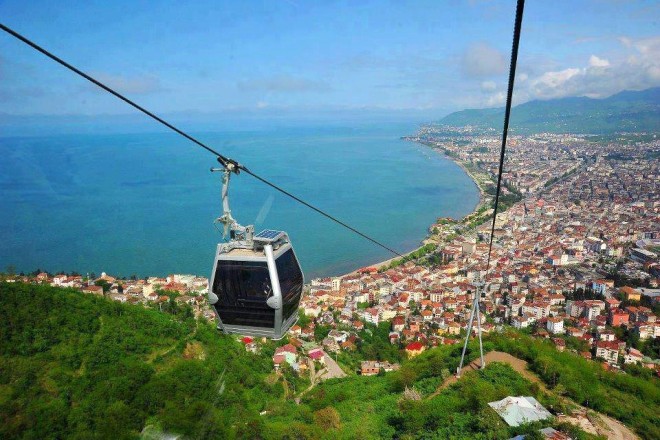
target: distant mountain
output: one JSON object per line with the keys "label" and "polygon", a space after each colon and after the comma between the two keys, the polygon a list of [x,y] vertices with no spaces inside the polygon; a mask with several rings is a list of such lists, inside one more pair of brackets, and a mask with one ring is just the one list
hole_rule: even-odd
{"label": "distant mountain", "polygon": [[[585,133],[642,132],[660,132],[660,87],[638,91],[624,91],[603,99],[595,99],[584,97],[574,97],[541,101],[535,100],[516,106],[512,109],[510,127],[514,132],[562,132]],[[501,129],[503,122],[504,108],[491,108],[489,109],[471,109],[452,113],[439,121],[441,124],[455,126],[473,125],[485,128]]]}

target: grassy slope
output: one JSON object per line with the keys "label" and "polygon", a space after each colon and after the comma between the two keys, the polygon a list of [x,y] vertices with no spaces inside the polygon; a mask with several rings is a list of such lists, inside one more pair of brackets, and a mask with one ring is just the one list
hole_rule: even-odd
{"label": "grassy slope", "polygon": [[580,404],[608,415],[621,421],[643,438],[652,439],[660,438],[660,419],[656,416],[660,411],[660,382],[657,377],[644,378],[606,371],[597,363],[586,360],[570,352],[557,352],[550,341],[537,339],[513,331],[503,334],[490,336],[489,341],[499,350],[504,351],[529,362],[531,369],[554,391],[571,399]]}
{"label": "grassy slope", "polygon": [[165,431],[195,436],[224,437],[243,436],[250,425],[260,423],[258,413],[282,394],[282,385],[265,383],[272,366],[267,358],[250,355],[232,337],[219,337],[213,326],[193,321],[181,322],[168,315],[139,307],[124,305],[77,292],[42,286],[0,284],[0,438],[135,438],[145,425],[152,424]]}
{"label": "grassy slope", "polygon": [[[504,364],[492,364],[486,370],[467,374],[462,380],[431,399],[409,400],[401,398],[406,387],[413,388],[425,397],[458,365],[460,346],[439,347],[403,364],[402,370],[379,377],[353,377],[325,382],[305,395],[300,405],[293,402],[291,389],[304,390],[305,383],[289,377],[286,385],[272,375],[270,358],[275,344],[266,344],[261,356],[249,355],[233,337],[219,335],[212,325],[177,319],[168,315],[75,292],[43,286],[0,284],[0,438],[136,438],[145,426],[194,438],[426,438],[509,438],[515,434],[533,431],[538,425],[509,429],[487,406],[487,402],[511,395],[534,395],[547,406],[561,407],[559,399],[544,393]],[[649,438],[657,438],[658,424],[654,417],[660,406],[657,380],[650,381],[601,371],[597,365],[570,354],[558,354],[550,344],[516,334],[491,336],[486,348],[497,348],[531,361],[531,366],[548,383],[562,385],[558,390],[582,403],[588,398],[591,406],[619,418]],[[583,433],[575,433],[580,438],[590,438]]]}
{"label": "grassy slope", "polygon": [[[434,397],[426,398],[437,386],[448,368],[458,362],[459,347],[442,347],[430,351],[415,359],[405,363],[401,371],[380,377],[364,377],[354,376],[346,379],[329,381],[316,388],[306,396],[301,406],[286,408],[281,412],[270,415],[271,422],[282,428],[271,433],[271,438],[319,437],[327,439],[430,438],[474,439],[509,438],[522,433],[529,433],[548,425],[570,430],[575,437],[585,439],[592,437],[571,427],[559,426],[552,422],[510,428],[487,406],[488,402],[501,399],[510,395],[533,395],[547,405],[558,405],[557,400],[543,394],[538,387],[523,378],[507,365],[496,363],[490,365],[484,370],[467,373],[461,380]],[[337,417],[334,423],[318,416],[319,412],[329,408],[337,412]],[[404,399],[405,388],[417,390],[421,395],[419,400]],[[313,420],[317,426],[302,423],[293,426],[287,421]],[[325,426],[324,430],[318,431],[318,425]]]}

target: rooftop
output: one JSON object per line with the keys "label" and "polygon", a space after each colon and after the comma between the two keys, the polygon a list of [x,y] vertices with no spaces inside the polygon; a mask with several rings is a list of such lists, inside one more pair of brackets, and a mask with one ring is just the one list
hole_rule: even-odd
{"label": "rooftop", "polygon": [[489,402],[488,405],[496,411],[505,421],[510,426],[518,426],[522,424],[546,419],[552,416],[536,399],[530,396],[521,396],[517,397],[509,396],[499,401]]}

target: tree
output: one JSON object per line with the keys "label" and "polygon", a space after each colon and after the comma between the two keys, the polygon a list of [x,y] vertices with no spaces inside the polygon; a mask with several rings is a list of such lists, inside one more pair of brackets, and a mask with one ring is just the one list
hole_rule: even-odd
{"label": "tree", "polygon": [[310,324],[311,320],[311,318],[304,313],[304,310],[300,309],[298,311],[298,324],[301,328],[305,328],[306,327]]}
{"label": "tree", "polygon": [[101,286],[103,290],[104,295],[105,294],[109,292],[111,286],[110,282],[109,284],[106,280],[98,280],[93,283],[97,286]]}
{"label": "tree", "polygon": [[314,330],[314,337],[316,341],[321,341],[326,338],[329,333],[331,329],[331,327],[324,325],[317,325]]}
{"label": "tree", "polygon": [[314,418],[315,424],[320,427],[324,430],[337,429],[341,427],[341,422],[340,415],[335,408],[329,406],[314,412]]}

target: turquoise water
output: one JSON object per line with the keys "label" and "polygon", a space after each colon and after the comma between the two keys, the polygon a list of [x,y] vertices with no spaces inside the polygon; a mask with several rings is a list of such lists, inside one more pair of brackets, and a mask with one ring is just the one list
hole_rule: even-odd
{"label": "turquoise water", "polygon": [[[13,264],[19,271],[46,270],[52,271],[105,272],[123,276],[186,273],[208,275],[219,235],[211,223],[220,214],[220,175],[209,173],[209,168],[217,165],[212,155],[171,133],[118,135],[66,135],[46,137],[0,138],[0,244],[0,269]],[[416,130],[412,124],[332,128],[282,128],[251,132],[207,132],[195,134],[203,141],[270,180],[402,253],[415,248],[425,236],[428,226],[439,216],[463,217],[478,203],[478,190],[472,181],[457,165],[419,145],[398,139]],[[392,257],[388,252],[265,186],[249,175],[233,176],[230,197],[232,213],[243,224],[254,223],[256,231],[266,228],[286,230],[291,237],[307,278],[337,274]]]}

